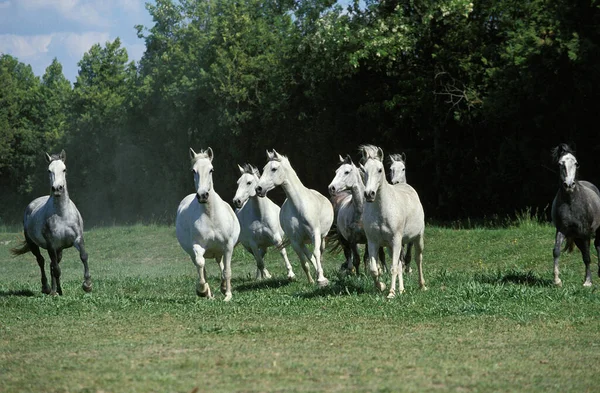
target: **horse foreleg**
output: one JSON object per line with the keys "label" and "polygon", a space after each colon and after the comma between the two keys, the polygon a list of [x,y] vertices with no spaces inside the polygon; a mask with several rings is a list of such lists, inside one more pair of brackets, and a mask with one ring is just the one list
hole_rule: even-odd
{"label": "horse foreleg", "polygon": [[62,289],[60,284],[60,280],[61,270],[59,264],[59,251],[55,250],[51,248],[48,248],[48,253],[51,260],[50,268],[51,276],[51,288],[50,295],[62,295]]}
{"label": "horse foreleg", "polygon": [[352,243],[352,261],[353,267],[357,276],[359,275],[360,257],[360,256],[357,243]]}
{"label": "horse foreleg", "polygon": [[590,250],[590,239],[575,239],[575,243],[580,250],[582,254],[582,258],[585,266],[585,280],[582,286],[588,287],[592,286],[591,275],[591,270],[590,265],[591,261]]}
{"label": "horse foreleg", "polygon": [[301,245],[296,242],[292,242],[291,244],[299,259],[301,266],[305,273],[310,284],[314,283],[314,281],[311,275],[308,263],[308,259],[311,258],[305,255],[305,246]]}
{"label": "horse foreleg", "polygon": [[213,296],[209,286],[205,278],[206,273],[205,266],[205,261],[204,254],[205,250],[199,245],[194,245],[193,248],[194,256],[192,257],[192,261],[197,268],[198,278],[198,284],[197,282],[196,292],[198,296],[203,297],[212,298]]}
{"label": "horse foreleg", "polygon": [[561,232],[557,230],[556,232],[554,250],[553,248],[554,268],[554,284],[557,286],[562,286],[562,282],[559,277],[559,259],[561,251],[561,247],[565,237]]}
{"label": "horse foreleg", "polygon": [[[409,243],[404,247],[403,245],[403,260],[404,272],[407,274],[411,273],[412,271],[410,264],[412,253],[413,243]],[[404,252],[404,249],[406,249],[406,252]]]}
{"label": "horse foreleg", "polygon": [[401,239],[400,241],[392,245],[391,250],[392,267],[391,268],[391,284],[389,293],[387,298],[394,298],[396,294],[396,279],[398,279],[398,291],[400,294],[404,292],[403,274],[402,267],[402,257],[401,259],[402,246]]}
{"label": "horse foreleg", "polygon": [[224,255],[221,260],[224,260],[224,269],[222,277],[224,278],[224,282],[221,283],[221,290],[225,296],[224,301],[229,301],[232,299],[231,278],[232,275],[231,270],[231,262],[233,251],[235,244],[231,244],[225,251]]}
{"label": "horse foreleg", "polygon": [[[287,255],[286,249],[283,247],[279,249],[279,251],[284,261],[284,265],[287,270],[287,276],[288,280],[292,281],[295,279],[295,275],[293,271],[293,269]],[[281,242],[281,238],[280,240],[275,244],[280,244]]]}
{"label": "horse foreleg", "polygon": [[252,253],[255,259],[257,267],[255,277],[256,280],[260,280],[266,278],[271,278],[270,273],[265,269],[264,262],[264,255],[266,254],[266,250],[263,248],[259,248],[257,244],[252,244]]}
{"label": "horse foreleg", "polygon": [[41,277],[42,293],[47,294],[51,292],[48,282],[45,270],[45,261],[42,255],[38,246],[34,243],[26,238],[28,243],[31,251],[34,255],[40,268],[41,273]]}
{"label": "horse foreleg", "polygon": [[91,276],[89,272],[88,263],[88,255],[85,249],[83,238],[79,238],[74,244],[74,246],[79,252],[81,261],[82,261],[84,269],[84,281],[82,287],[85,292],[92,292],[92,287]]}
{"label": "horse foreleg", "polygon": [[315,233],[313,241],[314,241],[314,251],[313,249],[314,262],[317,273],[317,282],[319,287],[326,287],[329,283],[328,279],[324,275],[323,267],[321,263],[322,247],[325,244],[324,239],[321,238],[320,234]]}
{"label": "horse foreleg", "polygon": [[379,245],[369,241],[368,244],[369,266],[369,269],[374,280],[375,287],[380,291],[385,290],[385,284],[379,281],[379,274],[380,276],[377,260],[377,254],[379,249]]}
{"label": "horse foreleg", "polygon": [[382,271],[389,272],[389,269],[386,263],[385,256],[385,252],[384,247],[380,247],[378,251],[379,261],[380,259],[380,264],[382,268]]}

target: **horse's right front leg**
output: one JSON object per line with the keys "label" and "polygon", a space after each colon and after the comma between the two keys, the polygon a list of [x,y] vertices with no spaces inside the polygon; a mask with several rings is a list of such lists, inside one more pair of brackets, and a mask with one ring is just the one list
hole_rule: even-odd
{"label": "horse's right front leg", "polygon": [[591,274],[590,263],[591,265],[590,246],[590,239],[575,239],[575,243],[580,250],[582,254],[582,258],[585,266],[585,280],[582,286],[588,287],[592,286]]}
{"label": "horse's right front leg", "polygon": [[257,267],[255,278],[257,280],[259,280],[271,278],[271,275],[265,267],[264,262],[264,257],[266,254],[266,250],[258,247],[257,245],[253,244],[252,247],[252,253],[255,259]]}
{"label": "horse's right front leg", "polygon": [[391,274],[391,286],[389,291],[388,298],[394,298],[396,294],[396,279],[398,279],[398,291],[401,295],[404,291],[404,287],[402,265],[402,260],[401,255],[402,249],[402,245],[401,241],[394,244],[391,248],[391,257],[392,261]]}
{"label": "horse's right front leg", "polygon": [[300,244],[296,242],[291,242],[292,246],[298,257],[300,261],[301,266],[305,273],[309,282],[313,285],[314,281],[311,275],[309,266],[307,258],[305,254],[304,253],[303,246]]}
{"label": "horse's right front leg", "polygon": [[197,295],[201,297],[214,298],[205,277],[206,273],[205,266],[205,260],[204,256],[205,250],[199,245],[195,244],[193,247],[194,257],[192,257],[192,261],[197,268],[198,276],[198,281],[197,285],[196,290]]}
{"label": "horse's right front leg", "polygon": [[31,241],[27,240],[31,251],[35,256],[41,272],[41,277],[42,293],[47,294],[51,292],[48,282],[45,270],[45,261],[41,253],[39,248],[36,244]]}
{"label": "horse's right front leg", "polygon": [[562,282],[559,277],[559,258],[560,256],[562,243],[564,242],[565,236],[561,232],[557,230],[556,232],[555,243],[553,251],[554,263],[554,284],[557,286],[562,286]]}
{"label": "horse's right front leg", "polygon": [[79,252],[81,261],[82,261],[84,269],[84,281],[82,287],[85,292],[92,292],[92,287],[91,276],[89,272],[88,263],[88,255],[85,249],[83,238],[79,238],[74,244],[74,246]]}
{"label": "horse's right front leg", "polygon": [[[288,280],[293,281],[295,278],[295,274],[294,274],[292,266],[287,255],[287,251],[284,247],[280,247],[279,251],[284,261],[285,268],[287,269],[287,276]],[[282,239],[276,239],[275,244],[277,248],[277,245],[282,243]]]}
{"label": "horse's right front leg", "polygon": [[377,261],[377,257],[379,249],[379,245],[369,241],[368,244],[369,266],[369,269],[373,277],[375,286],[379,291],[385,290],[385,284],[379,280],[380,273]]}
{"label": "horse's right front leg", "polygon": [[61,252],[53,249],[49,247],[48,249],[48,253],[50,257],[51,261],[50,267],[51,275],[51,288],[50,295],[54,296],[58,294],[58,295],[62,295],[62,289],[60,284],[60,280],[61,270],[59,265]]}

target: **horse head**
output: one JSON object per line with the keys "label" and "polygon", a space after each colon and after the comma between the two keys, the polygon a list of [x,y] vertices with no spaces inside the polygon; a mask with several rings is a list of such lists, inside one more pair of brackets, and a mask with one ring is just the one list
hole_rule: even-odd
{"label": "horse head", "polygon": [[45,152],[46,160],[49,164],[48,169],[50,183],[52,192],[55,197],[61,196],[66,188],[66,154],[63,149],[60,154],[51,156]]}
{"label": "horse head", "polygon": [[199,151],[201,153],[197,153],[190,147],[190,156],[192,163],[192,171],[194,175],[194,179],[196,191],[196,197],[199,203],[207,203],[209,198],[210,192],[213,187],[213,182],[212,175],[214,171],[212,164],[213,157],[214,157],[212,149],[209,147],[208,149]]}
{"label": "horse head", "polygon": [[235,196],[234,195],[233,203],[236,208],[241,208],[249,198],[257,195],[256,191],[256,187],[258,183],[260,176],[258,169],[248,164],[245,164],[244,167],[238,165],[241,175],[237,182],[238,186]]}
{"label": "horse head", "polygon": [[365,198],[367,202],[372,202],[375,200],[377,192],[384,181],[385,183],[385,173],[383,163],[383,151],[381,148],[368,145],[361,147],[364,162],[361,166],[361,170],[363,171],[365,179]]}
{"label": "horse head", "polygon": [[405,169],[406,157],[404,153],[399,154],[393,154],[389,156],[390,166],[390,175],[392,184],[402,184],[406,183],[406,174]]}
{"label": "horse head", "polygon": [[553,149],[553,154],[559,166],[561,183],[564,190],[571,193],[575,188],[576,182],[576,173],[579,165],[574,155],[574,153],[568,145],[564,143]]}
{"label": "horse head", "polygon": [[274,150],[271,152],[267,151],[268,161],[264,168],[261,176],[256,187],[257,194],[261,197],[265,197],[268,191],[284,183],[286,176],[286,166],[287,158]]}
{"label": "horse head", "polygon": [[339,166],[337,170],[334,178],[328,187],[330,195],[335,196],[338,192],[352,188],[356,183],[358,181],[360,181],[358,173],[358,168],[354,164],[350,156],[342,157],[340,154],[339,159]]}

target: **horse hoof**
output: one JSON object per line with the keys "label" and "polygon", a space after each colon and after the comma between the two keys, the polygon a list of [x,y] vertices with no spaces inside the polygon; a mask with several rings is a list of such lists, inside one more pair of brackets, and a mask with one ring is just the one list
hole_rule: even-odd
{"label": "horse hoof", "polygon": [[290,282],[295,281],[296,277],[294,273],[292,272],[287,275],[287,278]]}
{"label": "horse hoof", "polygon": [[51,289],[48,287],[42,287],[42,291],[41,292],[47,295],[51,293]]}
{"label": "horse hoof", "polygon": [[395,291],[390,291],[387,297],[388,299],[392,299],[395,298],[396,294],[395,295]]}
{"label": "horse hoof", "polygon": [[321,288],[325,287],[329,285],[329,280],[325,278],[321,279],[323,280],[318,280],[317,283],[320,288]]}
{"label": "horse hoof", "polygon": [[198,286],[196,290],[197,296],[211,298],[212,296],[210,289],[207,283]]}
{"label": "horse hoof", "polygon": [[377,282],[379,283],[376,283],[376,287],[379,291],[383,291],[387,288],[386,287],[385,283],[381,282]]}
{"label": "horse hoof", "polygon": [[59,294],[58,292],[54,291],[50,291],[49,294],[51,296],[58,296]]}
{"label": "horse hoof", "polygon": [[583,286],[586,287],[590,287],[592,286],[592,282],[588,281],[587,281],[583,283]]}
{"label": "horse hoof", "polygon": [[233,294],[229,293],[225,295],[224,301],[228,302],[232,300],[232,295]]}
{"label": "horse hoof", "polygon": [[87,293],[91,292],[92,290],[92,283],[90,282],[91,283],[84,282],[82,285],[82,289]]}
{"label": "horse hoof", "polygon": [[558,287],[562,287],[562,281],[559,279],[554,281],[554,285]]}
{"label": "horse hoof", "polygon": [[421,285],[420,288],[422,291],[427,291],[428,289],[425,285]]}

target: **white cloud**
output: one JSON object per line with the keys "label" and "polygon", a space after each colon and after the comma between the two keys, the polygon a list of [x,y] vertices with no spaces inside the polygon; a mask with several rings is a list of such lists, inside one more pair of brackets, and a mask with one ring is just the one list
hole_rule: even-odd
{"label": "white cloud", "polygon": [[84,53],[89,51],[92,45],[99,43],[102,47],[108,41],[110,40],[110,36],[108,32],[85,32],[81,33],[61,33],[57,35],[65,47],[69,56],[75,59],[81,59]]}
{"label": "white cloud", "polygon": [[9,34],[2,34],[0,37],[0,53],[9,53],[15,57],[26,60],[28,59],[47,52],[54,36],[54,34],[27,36],[21,36]]}

